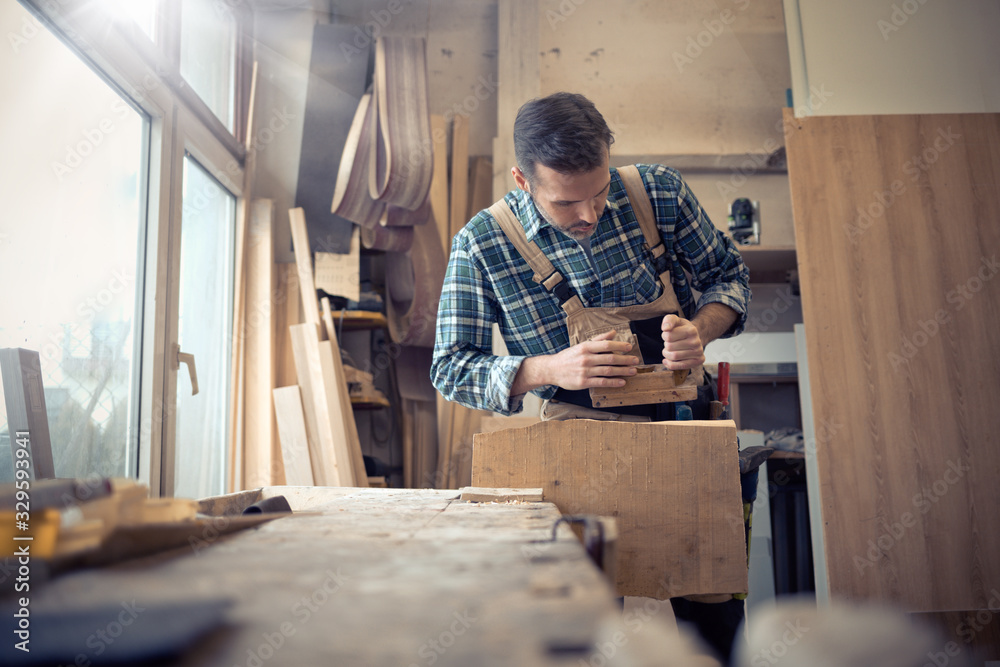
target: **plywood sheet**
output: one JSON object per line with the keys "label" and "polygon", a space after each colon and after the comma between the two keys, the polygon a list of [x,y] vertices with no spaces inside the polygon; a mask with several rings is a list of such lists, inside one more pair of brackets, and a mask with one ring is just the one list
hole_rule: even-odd
{"label": "plywood sheet", "polygon": [[563,513],[614,516],[619,523],[618,594],[664,599],[678,595],[746,592],[747,570],[735,424],[731,421],[636,423],[573,420],[561,422],[544,422],[525,428],[477,434],[474,440],[472,483],[473,487],[542,488],[546,500],[555,503]]}
{"label": "plywood sheet", "polygon": [[785,124],[812,397],[830,587],[832,596],[890,602],[910,611],[983,609],[993,588],[1000,588],[1000,537],[992,508],[1000,507],[1000,415],[995,404],[1000,392],[1000,356],[996,352],[996,332],[1000,326],[1000,194],[1000,114],[795,118],[786,110]]}

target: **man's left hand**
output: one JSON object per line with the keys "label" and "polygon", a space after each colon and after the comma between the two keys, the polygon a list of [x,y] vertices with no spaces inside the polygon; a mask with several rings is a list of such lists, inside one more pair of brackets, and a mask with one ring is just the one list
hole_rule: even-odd
{"label": "man's left hand", "polygon": [[661,327],[664,344],[663,351],[663,365],[670,370],[692,369],[704,363],[705,359],[703,342],[698,328],[693,322],[670,313],[664,317]]}

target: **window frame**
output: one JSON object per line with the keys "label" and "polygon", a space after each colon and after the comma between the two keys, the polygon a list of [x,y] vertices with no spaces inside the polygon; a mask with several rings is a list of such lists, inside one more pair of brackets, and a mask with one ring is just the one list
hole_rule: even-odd
{"label": "window frame", "polygon": [[131,19],[114,17],[96,0],[18,0],[23,5],[123,95],[126,101],[146,114],[148,120],[147,181],[143,184],[146,208],[145,228],[140,231],[145,245],[137,260],[137,270],[142,269],[141,309],[137,308],[137,338],[141,338],[137,378],[132,387],[139,394],[131,425],[137,431],[129,438],[129,460],[137,461],[132,473],[149,486],[152,498],[173,495],[176,368],[177,319],[184,154],[188,153],[237,199],[237,231],[242,224],[246,156],[245,139],[252,57],[252,11],[245,3],[234,1],[225,3],[238,15],[234,135],[179,76],[179,3],[174,0],[158,0],[156,44]]}

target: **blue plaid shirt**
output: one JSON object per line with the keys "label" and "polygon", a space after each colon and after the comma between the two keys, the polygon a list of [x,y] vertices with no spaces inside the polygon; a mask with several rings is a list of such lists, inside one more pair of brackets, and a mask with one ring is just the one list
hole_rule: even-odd
{"label": "blue plaid shirt", "polygon": [[[487,210],[483,210],[455,235],[439,306],[431,379],[435,387],[448,399],[467,406],[507,415],[521,412],[523,396],[510,396],[510,388],[525,356],[554,354],[570,346],[565,317],[556,297],[532,279],[533,273]],[[553,228],[541,216],[527,193],[516,189],[504,198],[524,227],[528,239],[536,243],[579,295],[585,307],[621,307],[653,302],[662,292],[655,266],[617,170],[612,168],[608,202],[590,242],[599,270],[598,274],[578,243]],[[661,165],[637,165],[652,203],[658,227],[667,249],[671,280],[685,317],[689,319],[705,303],[720,302],[740,315],[726,337],[742,332],[750,299],[749,273],[731,239],[715,228],[677,171]],[[492,324],[497,324],[511,356],[492,355]],[[533,391],[543,399],[551,398],[557,388],[551,385]],[[696,308],[692,287],[702,292]]]}

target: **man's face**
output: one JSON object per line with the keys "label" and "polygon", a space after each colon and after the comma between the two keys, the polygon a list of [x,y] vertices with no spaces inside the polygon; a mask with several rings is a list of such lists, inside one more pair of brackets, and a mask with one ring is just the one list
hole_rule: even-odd
{"label": "man's face", "polygon": [[610,173],[606,156],[603,165],[591,171],[574,174],[564,174],[540,164],[536,165],[534,185],[529,185],[520,170],[515,168],[515,178],[519,187],[529,192],[541,216],[558,231],[578,241],[592,236],[605,207],[610,185]]}

